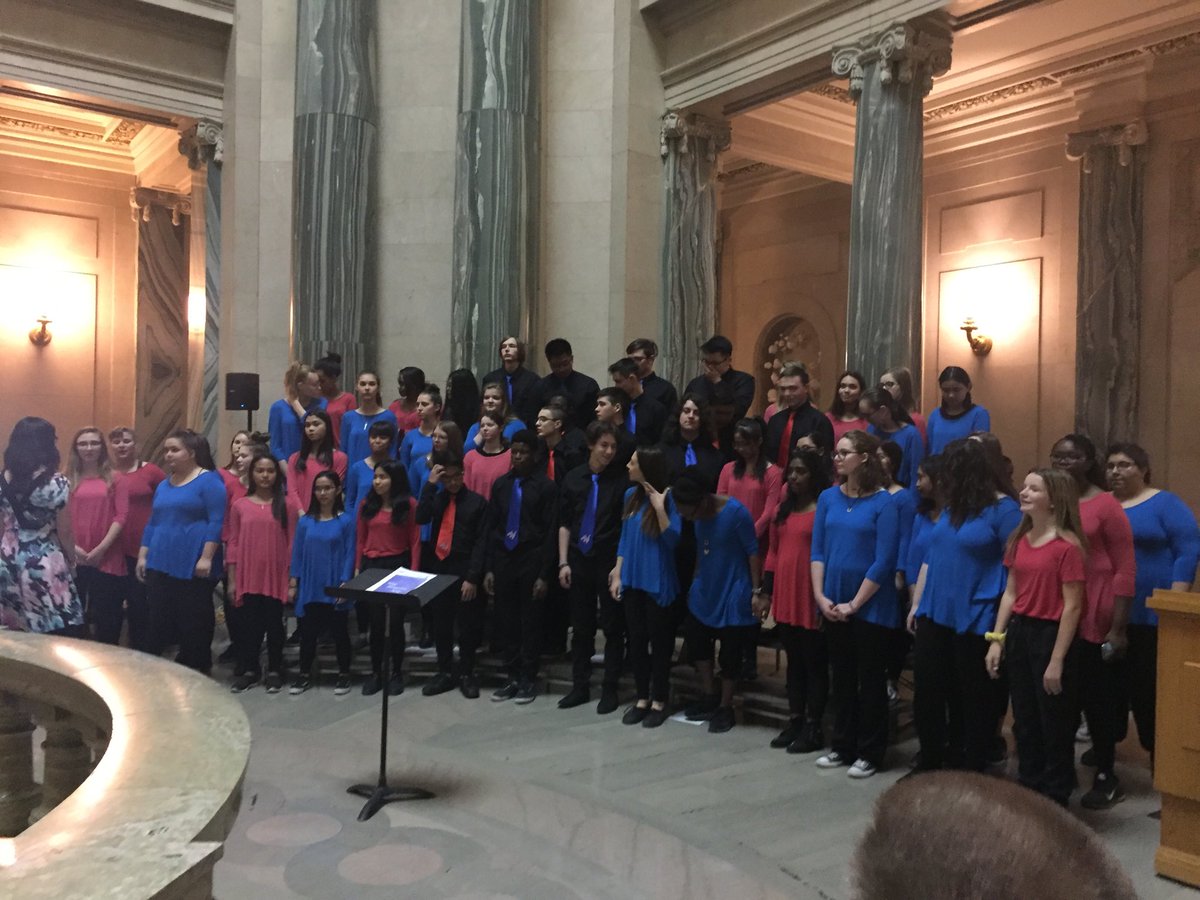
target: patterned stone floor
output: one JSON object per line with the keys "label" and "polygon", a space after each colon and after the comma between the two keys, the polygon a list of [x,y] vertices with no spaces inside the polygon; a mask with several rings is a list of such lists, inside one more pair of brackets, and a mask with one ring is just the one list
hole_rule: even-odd
{"label": "patterned stone floor", "polygon": [[[392,702],[390,779],[431,789],[436,799],[392,805],[367,823],[355,821],[362,800],[345,792],[350,783],[374,780],[378,757],[378,698],[335,697],[327,685],[298,697],[254,690],[241,695],[252,724],[253,746],[240,816],[215,873],[217,898],[424,898],[552,900],[632,898],[849,898],[847,863],[875,798],[903,772],[899,764],[916,750],[911,742],[891,751],[896,767],[862,783],[848,780],[843,770],[817,771],[810,757],[789,756],[766,746],[774,731],[742,724],[725,735],[711,735],[702,727],[670,721],[658,730],[622,726],[618,714],[600,718],[591,705],[564,712],[555,708],[556,696],[542,696],[528,707],[466,700],[456,692],[424,699],[417,685]],[[1141,753],[1127,743],[1121,750],[1129,799],[1107,814],[1078,813],[1098,830],[1130,873],[1142,897],[1169,900],[1200,897],[1200,893],[1155,877],[1151,868],[1159,823],[1147,816],[1159,807]]]}

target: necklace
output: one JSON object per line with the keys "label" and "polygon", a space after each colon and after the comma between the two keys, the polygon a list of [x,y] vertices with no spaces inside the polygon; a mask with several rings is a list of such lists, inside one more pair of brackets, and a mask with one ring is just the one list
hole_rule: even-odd
{"label": "necklace", "polygon": [[846,512],[852,512],[862,498],[862,495],[851,496],[843,491],[847,501]]}

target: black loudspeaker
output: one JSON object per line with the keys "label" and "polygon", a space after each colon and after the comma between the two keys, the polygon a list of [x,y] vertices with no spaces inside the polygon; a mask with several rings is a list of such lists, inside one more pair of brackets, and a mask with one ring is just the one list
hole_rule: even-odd
{"label": "black loudspeaker", "polygon": [[259,409],[259,375],[255,373],[237,373],[231,372],[226,374],[225,405],[225,410],[237,410],[254,411]]}

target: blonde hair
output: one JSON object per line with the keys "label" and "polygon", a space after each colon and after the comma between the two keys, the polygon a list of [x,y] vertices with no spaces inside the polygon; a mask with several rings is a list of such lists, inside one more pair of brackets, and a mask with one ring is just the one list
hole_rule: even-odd
{"label": "blonde hair", "polygon": [[112,472],[107,445],[103,432],[97,426],[85,426],[76,433],[71,442],[67,464],[67,475],[72,489],[76,488],[82,479],[82,461],[79,456],[77,444],[80,437],[89,433],[94,433],[100,438],[100,457],[97,464],[98,476],[103,479],[108,486],[112,487]]}
{"label": "blonde hair", "polygon": [[289,366],[285,373],[284,382],[285,389],[290,390],[296,390],[300,384],[304,382],[310,374],[316,371],[313,367],[306,363],[298,361],[293,361]]}
{"label": "blonde hair", "polygon": [[[1055,529],[1068,540],[1074,540],[1086,554],[1087,542],[1081,522],[1079,507],[1079,493],[1076,481],[1070,474],[1056,468],[1037,468],[1028,473],[1042,478],[1049,498]],[[1007,541],[1006,554],[1011,556],[1021,538],[1032,530],[1032,518],[1027,513]]]}

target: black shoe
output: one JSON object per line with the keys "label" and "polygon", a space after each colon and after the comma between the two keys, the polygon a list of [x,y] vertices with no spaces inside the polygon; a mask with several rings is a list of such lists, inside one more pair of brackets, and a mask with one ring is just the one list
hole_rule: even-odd
{"label": "black shoe", "polygon": [[716,697],[706,697],[696,701],[684,709],[685,718],[691,721],[707,721],[719,706],[719,699]]}
{"label": "black shoe", "polygon": [[402,673],[397,673],[390,677],[388,685],[388,692],[389,696],[396,696],[400,695],[404,692],[405,686],[404,677]]}
{"label": "black shoe", "polygon": [[423,696],[434,696],[454,690],[459,685],[457,680],[452,674],[441,672],[423,686],[422,691]]}
{"label": "black shoe", "polygon": [[650,707],[642,721],[642,727],[647,728],[656,728],[661,726],[668,717],[668,713],[665,707],[661,709],[657,709]]}
{"label": "black shoe", "polygon": [[1096,767],[1097,765],[1096,757],[1094,748],[1089,748],[1080,755],[1080,764],[1089,767]]}
{"label": "black shoe", "polygon": [[641,707],[635,705],[628,707],[623,716],[621,722],[626,725],[636,725],[642,722],[646,717],[650,711],[650,707]]}
{"label": "black shoe", "polygon": [[619,707],[619,702],[616,690],[612,689],[604,689],[597,707],[597,713],[601,715],[606,715],[615,711]]}
{"label": "black shoe", "polygon": [[805,754],[824,749],[825,744],[821,727],[819,723],[809,721],[805,723],[800,733],[794,741],[788,745],[786,752],[790,754]]}
{"label": "black shoe", "polygon": [[770,747],[775,749],[786,748],[797,740],[804,728],[804,722],[800,719],[792,718],[789,723],[770,743]]}
{"label": "black shoe", "polygon": [[349,693],[351,686],[351,679],[349,674],[339,674],[336,680],[333,693],[337,696],[341,696]]}
{"label": "black shoe", "polygon": [[708,720],[708,731],[711,733],[722,733],[727,732],[733,728],[735,724],[735,719],[734,712],[732,707],[719,706],[711,715]]}
{"label": "black shoe", "polygon": [[460,678],[459,687],[460,691],[465,698],[470,699],[476,699],[480,696],[480,692],[478,682],[474,674],[467,673]]}
{"label": "black shoe", "polygon": [[261,674],[257,671],[244,673],[233,680],[230,690],[234,693],[241,693],[249,689],[260,682]]}
{"label": "black shoe", "polygon": [[382,684],[378,675],[372,674],[367,678],[362,687],[362,695],[367,696],[371,696],[380,692],[382,688]]}
{"label": "black shoe", "polygon": [[993,740],[988,753],[987,765],[995,767],[1004,766],[1007,761],[1008,755],[1008,746],[1004,736],[996,736]]}
{"label": "black shoe", "polygon": [[587,685],[575,685],[569,692],[558,701],[557,706],[561,709],[566,709],[573,708],[590,702],[590,691]]}
{"label": "black shoe", "polygon": [[307,676],[302,675],[296,678],[288,690],[291,695],[300,695],[307,691],[311,688],[311,679]]}
{"label": "black shoe", "polygon": [[513,701],[519,705],[526,705],[534,701],[538,693],[536,685],[531,682],[525,682],[520,685]]}
{"label": "black shoe", "polygon": [[277,672],[270,672],[266,677],[264,681],[264,686],[267,693],[275,694],[281,691],[283,684],[283,678],[281,674]]}
{"label": "black shoe", "polygon": [[432,637],[428,635],[423,635],[419,641],[418,644],[419,649],[426,650],[430,649],[434,647],[434,641]]}
{"label": "black shoe", "polygon": [[1115,774],[1098,772],[1094,780],[1093,787],[1080,798],[1081,807],[1092,810],[1108,810],[1125,799],[1125,795]]}
{"label": "black shoe", "polygon": [[514,699],[521,688],[515,680],[511,680],[491,694],[491,700],[495,702],[501,702]]}

